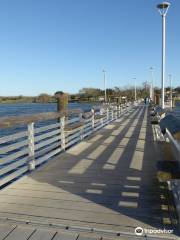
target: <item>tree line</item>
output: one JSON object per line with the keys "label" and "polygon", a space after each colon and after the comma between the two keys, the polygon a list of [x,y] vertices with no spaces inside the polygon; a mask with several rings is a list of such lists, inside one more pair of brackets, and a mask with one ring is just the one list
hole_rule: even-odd
{"label": "tree line", "polygon": [[[9,96],[3,97],[5,96],[0,96],[0,103],[51,103],[56,102],[57,96],[61,95],[65,92],[61,91],[57,91],[54,95],[50,95],[46,93],[41,93],[40,95],[36,96]],[[68,94],[68,97],[69,101],[73,102],[77,101],[81,102],[85,101],[90,102],[95,101],[99,102],[100,101],[104,101],[104,99],[105,91],[99,88],[81,88],[78,93],[74,94]],[[115,88],[110,88],[106,89],[107,96],[107,100],[110,101],[114,101],[118,98],[130,100],[134,100],[135,90],[133,87],[126,87],[122,88],[120,87],[113,87]],[[136,89],[136,93],[137,99],[142,98],[149,97],[149,86],[145,82],[142,86],[138,86]],[[180,86],[179,86],[173,89],[173,95],[175,96],[179,96],[180,94]],[[154,88],[154,92],[155,94],[159,94],[161,93],[161,89],[156,87]],[[168,95],[170,91],[170,87],[165,87],[165,91]]]}

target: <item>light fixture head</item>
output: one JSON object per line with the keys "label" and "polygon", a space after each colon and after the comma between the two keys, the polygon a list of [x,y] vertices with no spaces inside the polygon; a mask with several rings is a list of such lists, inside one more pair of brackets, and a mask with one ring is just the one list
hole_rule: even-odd
{"label": "light fixture head", "polygon": [[158,3],[157,7],[161,15],[166,15],[169,7],[170,7],[171,4],[168,2],[163,2],[159,4]]}
{"label": "light fixture head", "polygon": [[159,9],[165,9],[169,7],[170,7],[171,4],[168,2],[164,2],[157,5],[158,10]]}

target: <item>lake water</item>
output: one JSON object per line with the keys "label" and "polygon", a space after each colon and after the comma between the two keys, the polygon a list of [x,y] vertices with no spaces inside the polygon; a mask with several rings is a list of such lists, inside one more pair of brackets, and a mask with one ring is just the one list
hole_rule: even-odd
{"label": "lake water", "polygon": [[[40,104],[38,103],[27,103],[23,104],[22,103],[18,104],[0,104],[0,117],[12,116],[16,116],[28,114],[33,114],[47,112],[53,112],[57,111],[57,104],[55,103]],[[72,109],[82,108],[85,111],[91,110],[92,104],[86,103],[69,103],[69,108]]]}
{"label": "lake water", "polygon": [[180,119],[180,102],[179,100],[176,104],[176,107],[173,109],[172,113],[177,117]]}

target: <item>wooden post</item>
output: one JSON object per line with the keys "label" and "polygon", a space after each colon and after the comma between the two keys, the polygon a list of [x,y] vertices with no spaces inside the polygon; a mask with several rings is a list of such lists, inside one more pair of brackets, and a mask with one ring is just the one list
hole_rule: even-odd
{"label": "wooden post", "polygon": [[67,109],[68,103],[68,94],[64,93],[62,94],[60,94],[56,96],[57,102],[57,111],[65,111]]}
{"label": "wooden post", "polygon": [[28,150],[29,148],[28,155],[29,155],[28,160],[28,167],[29,171],[31,171],[35,169],[35,151],[34,144],[35,146],[34,141],[34,122],[30,123],[28,125]]}
{"label": "wooden post", "polygon": [[157,94],[155,96],[155,103],[156,105],[160,105],[160,96],[161,95]]}
{"label": "wooden post", "polygon": [[66,146],[65,139],[65,130],[64,132],[65,124],[65,116],[64,116],[60,118],[61,133],[61,147],[64,151],[65,149],[65,144]]}

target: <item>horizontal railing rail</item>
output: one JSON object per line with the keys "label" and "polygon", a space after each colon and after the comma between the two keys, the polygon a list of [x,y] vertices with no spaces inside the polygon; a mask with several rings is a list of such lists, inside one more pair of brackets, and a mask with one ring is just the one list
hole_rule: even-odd
{"label": "horizontal railing rail", "polygon": [[[81,109],[77,109],[64,112],[41,113],[33,115],[3,118],[0,118],[0,129],[8,129],[8,133],[3,136],[0,136],[0,187],[8,183],[26,173],[26,172],[34,170],[37,166],[45,162],[51,158],[75,144],[112,121],[118,118],[133,105],[127,106],[123,105],[119,106],[113,105],[115,106],[107,106],[99,108],[99,111],[92,108],[90,112],[84,113]],[[11,133],[15,127],[23,125],[23,128],[18,129],[18,132],[11,134]],[[43,125],[38,125],[39,121],[43,121]],[[48,120],[56,120],[53,122]]]}
{"label": "horizontal railing rail", "polygon": [[174,156],[179,163],[180,166],[180,141],[179,141],[173,137],[169,130],[166,128],[166,131],[165,136],[167,137],[171,144],[173,153]]}

